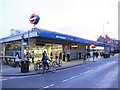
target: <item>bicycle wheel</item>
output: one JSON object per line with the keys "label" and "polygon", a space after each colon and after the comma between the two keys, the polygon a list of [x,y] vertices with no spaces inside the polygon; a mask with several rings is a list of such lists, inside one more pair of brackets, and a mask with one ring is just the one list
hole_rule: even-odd
{"label": "bicycle wheel", "polygon": [[46,74],[48,71],[48,67],[46,65],[44,71]]}
{"label": "bicycle wheel", "polygon": [[62,61],[60,59],[59,67],[62,66]]}
{"label": "bicycle wheel", "polygon": [[42,63],[40,64],[39,65],[39,72],[41,75],[44,71],[44,68]]}
{"label": "bicycle wheel", "polygon": [[57,66],[57,62],[55,61],[54,60],[52,64],[55,68]]}
{"label": "bicycle wheel", "polygon": [[53,62],[51,66],[51,63],[50,66],[53,72],[54,71],[55,73],[56,69],[56,66],[54,66]]}
{"label": "bicycle wheel", "polygon": [[35,64],[34,66],[34,70],[37,71],[38,69],[38,64]]}

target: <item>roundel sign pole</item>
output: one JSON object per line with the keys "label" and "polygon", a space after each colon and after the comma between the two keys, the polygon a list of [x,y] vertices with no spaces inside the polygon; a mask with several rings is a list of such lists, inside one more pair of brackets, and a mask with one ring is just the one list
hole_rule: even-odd
{"label": "roundel sign pole", "polygon": [[36,23],[37,25],[40,19],[40,17],[38,15],[34,14],[31,15],[29,20],[32,25],[33,23],[35,28]]}

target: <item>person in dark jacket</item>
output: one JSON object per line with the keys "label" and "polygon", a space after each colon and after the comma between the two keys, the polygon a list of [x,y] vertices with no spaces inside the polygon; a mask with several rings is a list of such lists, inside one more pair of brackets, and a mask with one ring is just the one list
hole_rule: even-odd
{"label": "person in dark jacket", "polygon": [[47,61],[49,60],[51,62],[53,61],[49,59],[46,53],[46,51],[44,51],[43,55],[42,60],[44,67],[47,66],[47,70],[49,70],[49,65]]}
{"label": "person in dark jacket", "polygon": [[67,62],[70,61],[70,54],[71,53],[67,52]]}
{"label": "person in dark jacket", "polygon": [[53,53],[51,51],[50,55],[51,61],[53,58]]}
{"label": "person in dark jacket", "polygon": [[65,61],[65,52],[63,52],[63,61]]}

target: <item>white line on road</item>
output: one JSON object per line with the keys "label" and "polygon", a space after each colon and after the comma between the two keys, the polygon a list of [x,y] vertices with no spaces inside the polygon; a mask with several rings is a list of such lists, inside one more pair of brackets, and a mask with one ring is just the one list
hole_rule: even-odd
{"label": "white line on road", "polygon": [[3,81],[8,79],[0,79],[0,81]]}
{"label": "white line on road", "polygon": [[42,87],[45,88],[49,88],[49,86],[44,86],[46,87]]}
{"label": "white line on road", "polygon": [[71,77],[62,81],[63,82],[65,82],[74,78],[81,75],[88,73],[94,70],[90,70],[88,71],[87,71],[78,75]]}
{"label": "white line on road", "polygon": [[110,65],[116,63],[116,61],[112,61],[114,62],[110,62],[104,65]]}
{"label": "white line on road", "polygon": [[72,79],[76,77],[77,76],[73,76],[73,77],[63,80],[62,82],[65,82]]}
{"label": "white line on road", "polygon": [[72,79],[76,77],[77,76],[74,76],[70,78],[68,79]]}
{"label": "white line on road", "polygon": [[66,79],[61,82],[65,82],[69,80],[70,79]]}
{"label": "white line on road", "polygon": [[51,87],[55,85],[53,84],[50,85]]}
{"label": "white line on road", "polygon": [[85,72],[82,74],[88,73],[94,70],[90,70]]}
{"label": "white line on road", "polygon": [[74,66],[76,67],[65,68],[67,69],[58,70],[55,72],[59,72],[68,70],[79,67],[80,66]]}
{"label": "white line on road", "polygon": [[11,77],[8,79],[13,79],[17,77]]}

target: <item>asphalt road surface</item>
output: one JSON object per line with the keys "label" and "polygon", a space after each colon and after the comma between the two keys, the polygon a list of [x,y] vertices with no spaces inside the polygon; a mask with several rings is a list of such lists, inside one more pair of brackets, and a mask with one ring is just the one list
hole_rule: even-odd
{"label": "asphalt road surface", "polygon": [[78,66],[65,69],[59,70],[55,72],[51,72],[44,74],[33,75],[29,76],[25,76],[5,77],[1,77],[2,83],[2,88],[37,88],[39,90],[46,88],[118,88],[118,81],[118,64],[119,58],[118,60],[118,55],[115,55],[115,56],[105,59],[100,59],[99,61],[93,62],[88,62]]}

